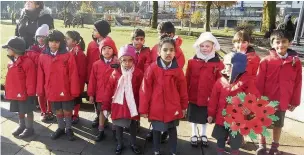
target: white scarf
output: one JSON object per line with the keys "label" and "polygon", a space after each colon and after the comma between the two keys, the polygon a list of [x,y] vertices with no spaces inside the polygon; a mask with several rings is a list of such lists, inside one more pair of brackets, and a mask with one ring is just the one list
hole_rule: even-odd
{"label": "white scarf", "polygon": [[113,97],[113,103],[117,103],[118,104],[123,105],[124,98],[124,94],[125,95],[128,107],[130,111],[131,117],[137,116],[138,114],[136,105],[133,92],[132,83],[132,78],[135,67],[133,66],[131,69],[127,70],[125,68],[121,67],[122,75],[118,81],[118,85]]}
{"label": "white scarf", "polygon": [[211,59],[215,57],[215,51],[213,51],[210,53],[206,55],[200,52],[200,51],[199,47],[196,51],[196,56],[200,59],[204,60],[206,62]]}

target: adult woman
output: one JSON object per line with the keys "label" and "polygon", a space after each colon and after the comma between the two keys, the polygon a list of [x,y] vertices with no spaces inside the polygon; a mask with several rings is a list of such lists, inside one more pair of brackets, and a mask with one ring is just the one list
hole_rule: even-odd
{"label": "adult woman", "polygon": [[34,37],[36,30],[43,24],[47,24],[51,30],[52,29],[54,28],[54,23],[53,19],[50,14],[50,12],[46,9],[44,9],[44,3],[41,1],[27,1],[21,13],[21,16],[16,26],[15,35],[21,37],[25,40],[26,44],[26,49],[34,43]]}

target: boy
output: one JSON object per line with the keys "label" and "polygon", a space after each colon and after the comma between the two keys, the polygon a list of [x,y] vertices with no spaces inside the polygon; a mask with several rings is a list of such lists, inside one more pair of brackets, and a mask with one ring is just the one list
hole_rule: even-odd
{"label": "boy", "polygon": [[[291,35],[287,31],[281,30],[275,30],[270,37],[270,41],[272,48],[267,56],[261,60],[257,75],[256,83],[261,95],[266,96],[271,100],[279,101],[279,105],[275,115],[279,117],[279,120],[274,123],[273,134],[273,140],[269,154],[272,155],[279,155],[282,153],[278,150],[282,127],[284,126],[284,122],[285,114],[286,110],[293,111],[300,103],[302,80],[302,67],[301,62],[298,57],[296,52],[288,48],[290,46],[292,39]],[[259,149],[257,150],[257,154],[266,153],[266,144],[265,137],[261,137],[259,144]]]}
{"label": "boy", "polygon": [[46,96],[47,100],[51,102],[53,111],[55,111],[58,124],[58,129],[50,136],[53,140],[57,139],[66,133],[70,141],[75,140],[73,132],[71,127],[72,125],[72,111],[74,107],[74,98],[79,96],[80,92],[78,72],[76,62],[73,54],[68,52],[66,48],[65,37],[61,32],[57,30],[53,30],[48,34],[47,39],[48,44],[46,49],[43,54],[39,58],[38,70],[37,83],[37,92],[38,96]]}
{"label": "boy", "polygon": [[[33,123],[34,116],[33,113],[35,106],[34,102],[36,90],[36,68],[34,62],[29,58],[25,55],[26,45],[25,41],[21,38],[15,37],[8,41],[7,45],[2,46],[2,48],[7,48],[8,52],[8,56],[11,61],[8,65],[8,71],[6,76],[5,89],[6,94],[5,95],[6,99],[11,101],[10,106],[10,112],[18,112],[19,118],[19,127],[15,130],[14,130],[12,134],[21,138],[25,138],[30,136],[34,134]],[[25,114],[26,116],[26,122],[25,122]]]}
{"label": "boy", "polygon": [[[179,68],[183,68],[185,63],[185,58],[183,52],[180,47],[182,43],[181,37],[175,36],[175,28],[173,24],[171,22],[167,21],[165,22],[161,22],[158,26],[157,28],[159,37],[160,39],[163,37],[170,37],[174,39],[175,41],[176,54],[175,56],[177,60]],[[158,56],[158,44],[156,44],[151,50],[151,58],[152,62],[155,62]]]}
{"label": "boy", "polygon": [[[93,40],[89,43],[87,50],[87,73],[87,82],[89,82],[93,63],[100,59],[100,53],[99,46],[102,40],[106,38],[110,38],[111,39],[108,35],[111,31],[110,25],[107,21],[103,20],[99,20],[94,23],[93,35],[92,33]],[[94,105],[95,111],[97,116],[95,118],[92,123],[92,127],[94,128],[98,127],[99,123],[99,116],[100,112],[97,107],[99,105],[95,102],[94,101]],[[117,51],[117,50],[118,49],[114,50]]]}
{"label": "boy", "polygon": [[151,61],[150,52],[150,48],[145,46],[144,47],[145,39],[145,32],[141,29],[137,29],[133,31],[132,36],[132,44],[130,44],[136,48],[136,52],[138,57],[138,61],[136,65],[137,69],[138,68],[144,73],[148,66],[150,65]]}

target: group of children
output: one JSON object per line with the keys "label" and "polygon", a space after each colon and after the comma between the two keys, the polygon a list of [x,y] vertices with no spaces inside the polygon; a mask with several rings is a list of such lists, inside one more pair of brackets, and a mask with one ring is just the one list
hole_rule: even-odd
{"label": "group of children", "polygon": [[[93,40],[89,43],[86,55],[84,54],[85,42],[77,31],[68,31],[65,35],[57,30],[49,31],[47,25],[43,25],[37,30],[35,38],[36,44],[25,50],[24,40],[18,37],[12,38],[3,48],[8,48],[8,56],[11,60],[8,66],[5,88],[7,99],[11,100],[10,110],[19,113],[19,127],[13,132],[14,136],[24,138],[34,134],[33,121],[34,100],[38,97],[43,121],[52,120],[54,112],[58,123],[58,128],[50,137],[55,140],[66,134],[71,141],[75,139],[71,125],[79,121],[79,112],[81,96],[86,83],[88,87],[87,92],[89,102],[95,106],[96,117],[91,127],[98,127],[98,134],[95,141],[102,141],[105,137],[104,129],[107,125],[108,118],[111,114],[113,134],[117,142],[115,154],[121,154],[124,148],[123,139],[124,128],[129,128],[130,136],[130,147],[135,154],[139,154],[143,151],[136,144],[136,136],[140,123],[140,117],[148,118],[152,128],[146,138],[154,141],[154,155],[160,155],[160,143],[169,138],[170,153],[177,154],[177,128],[180,119],[186,117],[191,124],[192,132],[190,142],[192,146],[197,146],[200,141],[203,146],[208,146],[208,139],[206,133],[207,123],[216,123],[212,135],[217,141],[217,154],[222,155],[227,139],[230,144],[232,154],[240,154],[239,150],[244,138],[239,134],[235,137],[230,136],[230,131],[224,128],[224,119],[221,112],[227,105],[226,97],[235,95],[240,92],[250,93],[259,96],[268,96],[270,100],[278,100],[280,104],[276,113],[280,120],[274,124],[273,141],[269,155],[280,154],[278,149],[280,136],[286,110],[293,111],[300,103],[300,99],[302,76],[302,67],[295,51],[288,49],[291,39],[288,33],[281,30],[274,31],[270,37],[272,47],[270,54],[260,61],[259,57],[250,45],[250,35],[245,31],[240,31],[236,33],[232,41],[234,47],[233,51],[224,56],[222,61],[216,51],[220,50],[220,45],[216,38],[209,32],[202,33],[194,44],[195,54],[188,62],[186,73],[182,70],[185,64],[185,57],[180,47],[182,42],[181,38],[175,35],[175,26],[170,22],[161,22],[158,27],[158,32],[160,41],[151,49],[145,46],[145,32],[140,29],[134,30],[131,37],[132,42],[117,50],[114,40],[107,35],[111,32],[110,24],[102,19],[94,23]],[[257,154],[267,154],[265,138],[261,137]],[[201,134],[197,132],[197,124],[202,126]],[[249,114],[248,109],[244,109],[244,114]]]}

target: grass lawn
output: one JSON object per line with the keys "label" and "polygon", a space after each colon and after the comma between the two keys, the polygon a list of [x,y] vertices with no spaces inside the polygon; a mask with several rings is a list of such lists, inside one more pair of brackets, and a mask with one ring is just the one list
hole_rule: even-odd
{"label": "grass lawn", "polygon": [[[112,31],[110,35],[113,39],[115,42],[118,49],[122,46],[126,44],[130,43],[131,35],[132,32],[134,28],[132,27],[112,27]],[[84,39],[86,45],[92,40],[91,36],[92,32],[92,25],[87,25],[86,24],[84,28],[64,28],[63,21],[59,20],[55,20],[55,28],[63,32],[64,33],[69,30],[75,30],[79,32]],[[15,25],[10,25],[10,21],[6,20],[8,21],[1,21],[0,29],[1,35],[1,45],[5,44],[9,38],[13,36],[15,31]],[[190,36],[180,36],[183,38],[183,42],[182,47],[184,53],[187,60],[194,55],[194,50],[192,47],[196,39],[196,37]],[[158,42],[158,37],[156,32],[157,31],[149,28],[143,28],[146,32],[146,46],[152,47],[153,46]],[[6,66],[9,60],[6,56],[6,52],[5,50],[1,48],[1,83],[4,83],[5,77],[7,70]]]}

